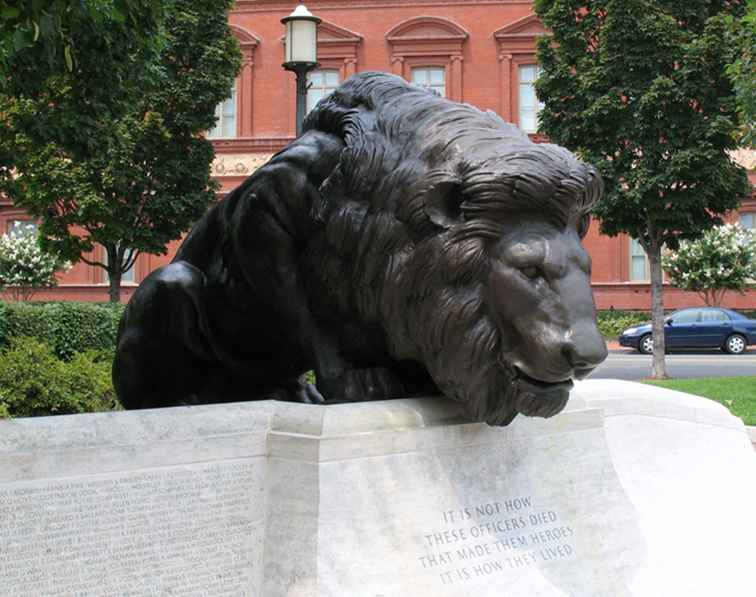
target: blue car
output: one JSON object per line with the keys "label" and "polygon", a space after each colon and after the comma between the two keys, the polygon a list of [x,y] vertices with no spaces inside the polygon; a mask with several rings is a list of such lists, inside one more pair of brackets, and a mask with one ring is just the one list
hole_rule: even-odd
{"label": "blue car", "polygon": [[[746,351],[748,345],[756,344],[756,321],[730,309],[710,307],[684,309],[673,313],[665,318],[665,344],[668,349],[687,348],[719,348],[730,354],[740,354]],[[634,348],[645,355],[653,352],[653,345],[651,323],[645,323],[624,330],[619,338],[619,345]]]}

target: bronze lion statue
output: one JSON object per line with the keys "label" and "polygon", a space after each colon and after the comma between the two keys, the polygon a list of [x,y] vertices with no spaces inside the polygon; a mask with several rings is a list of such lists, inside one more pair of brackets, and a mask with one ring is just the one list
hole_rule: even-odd
{"label": "bronze lion statue", "polygon": [[[113,375],[118,397],[127,409],[272,398],[315,403],[371,400],[442,393],[462,403],[472,419],[505,426],[518,414],[550,417],[565,407],[574,378],[583,378],[607,357],[606,346],[596,326],[590,282],[591,260],[579,242],[588,229],[588,211],[603,189],[596,171],[559,146],[532,143],[523,132],[491,113],[445,99],[390,74],[368,72],[351,77],[307,115],[303,134],[213,207],[187,236],[172,263],[152,273],[135,292],[122,318]],[[316,372],[316,388],[303,379],[308,369]]]}

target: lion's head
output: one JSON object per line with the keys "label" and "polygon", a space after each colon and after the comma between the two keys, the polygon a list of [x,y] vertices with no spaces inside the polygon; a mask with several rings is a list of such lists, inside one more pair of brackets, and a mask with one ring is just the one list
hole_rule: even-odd
{"label": "lion's head", "polygon": [[564,408],[574,378],[583,378],[607,357],[606,346],[596,326],[590,283],[590,259],[580,242],[588,227],[588,211],[603,189],[599,174],[568,151],[553,145],[532,143],[526,135],[492,113],[444,99],[383,73],[364,73],[350,79],[310,114],[305,127],[337,133],[346,142],[339,163],[321,189],[321,198],[313,206],[313,216],[325,224],[325,235],[338,258],[339,275],[348,281],[333,297],[346,311],[357,312],[362,321],[382,328],[393,359],[423,362],[434,382],[446,395],[462,402],[475,419],[504,426],[518,414],[550,417]]}

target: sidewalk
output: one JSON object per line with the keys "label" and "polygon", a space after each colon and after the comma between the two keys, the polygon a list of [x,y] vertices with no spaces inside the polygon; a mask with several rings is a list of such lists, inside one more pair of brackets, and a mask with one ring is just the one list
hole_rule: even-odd
{"label": "sidewalk", "polygon": [[632,351],[632,349],[625,347],[621,347],[618,341],[614,340],[606,340],[606,344],[609,351]]}

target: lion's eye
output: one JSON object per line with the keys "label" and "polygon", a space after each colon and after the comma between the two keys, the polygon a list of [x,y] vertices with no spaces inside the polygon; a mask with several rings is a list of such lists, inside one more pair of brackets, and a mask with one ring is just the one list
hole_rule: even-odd
{"label": "lion's eye", "polygon": [[534,266],[528,266],[530,267],[525,267],[520,270],[524,276],[532,280],[537,278],[541,276],[541,272],[539,268]]}

